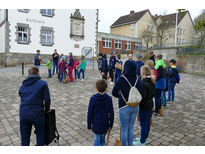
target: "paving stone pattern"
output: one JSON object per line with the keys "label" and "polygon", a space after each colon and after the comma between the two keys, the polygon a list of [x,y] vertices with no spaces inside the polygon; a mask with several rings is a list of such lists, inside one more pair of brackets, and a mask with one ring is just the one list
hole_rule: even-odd
{"label": "paving stone pattern", "polygon": [[[187,146],[205,146],[205,77],[196,75],[185,74],[181,74],[181,83],[176,86],[176,98],[174,104],[168,104],[167,108],[163,110],[163,116],[159,117],[153,116],[151,128],[148,146],[172,146],[176,145]],[[84,82],[80,81],[75,81],[74,83],[62,84],[58,82],[56,74],[52,79],[47,79],[47,71],[45,67],[41,67],[41,73],[42,79],[47,81],[49,86],[52,103],[51,107],[56,109],[57,121],[57,127],[60,134],[60,146],[91,146],[93,143],[93,139],[92,132],[87,129],[87,110],[90,97],[95,93],[95,81],[100,78],[100,76],[97,70],[92,71],[92,67],[88,67],[86,71],[86,78]],[[20,100],[18,93],[19,88],[23,80],[26,76],[28,67],[26,67],[25,76],[21,75],[20,68],[0,69],[0,145],[5,146],[19,146],[21,141],[19,127],[19,108]],[[114,126],[111,135],[109,145],[114,145],[115,139],[120,137],[120,128],[117,99],[113,97],[114,108],[115,112]],[[140,137],[140,129],[139,122],[136,121],[134,131],[134,137]],[[35,145],[36,139],[32,130],[31,145]],[[108,94],[110,94],[113,86],[109,84]],[[54,143],[50,145],[57,145]]]}

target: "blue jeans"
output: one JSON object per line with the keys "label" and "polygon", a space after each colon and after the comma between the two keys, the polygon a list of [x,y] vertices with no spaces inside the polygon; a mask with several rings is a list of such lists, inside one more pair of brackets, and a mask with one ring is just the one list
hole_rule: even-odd
{"label": "blue jeans", "polygon": [[52,77],[51,72],[51,70],[48,70],[48,77]]}
{"label": "blue jeans", "polygon": [[58,62],[54,62],[53,60],[53,76],[55,72],[55,68],[56,70],[56,75],[58,72]]}
{"label": "blue jeans", "polygon": [[165,106],[166,106],[166,91],[164,90],[162,90],[161,99],[162,105]]}
{"label": "blue jeans", "polygon": [[79,78],[78,77],[78,69],[74,69],[75,75],[75,79]]}
{"label": "blue jeans", "polygon": [[34,65],[39,69],[40,69],[40,65]]}
{"label": "blue jeans", "polygon": [[116,82],[121,75],[121,71],[116,71],[115,75],[115,79],[114,81],[116,84]]}
{"label": "blue jeans", "polygon": [[174,101],[175,95],[175,87],[176,83],[175,83],[168,81],[168,101],[172,100],[173,101]]}
{"label": "blue jeans", "polygon": [[120,109],[119,111],[119,115],[121,126],[121,144],[122,146],[126,146],[127,145],[132,146],[133,140],[133,134],[134,124],[136,120],[137,115],[139,111],[139,106],[138,106],[134,108],[127,106],[125,107]]}
{"label": "blue jeans", "polygon": [[44,138],[45,134],[44,130],[45,128],[45,116],[43,115],[35,118],[27,119],[20,119],[20,125],[21,141],[21,145],[24,146],[29,146],[30,144],[30,139],[32,127],[32,125],[34,125],[36,137],[37,139],[37,146],[44,146],[45,140],[45,136]]}
{"label": "blue jeans", "polygon": [[80,70],[78,73],[78,79],[80,79],[80,75],[82,71],[82,77],[84,80],[84,71],[85,70],[81,69]]}
{"label": "blue jeans", "polygon": [[141,132],[140,142],[143,143],[145,143],[145,141],[148,137],[150,129],[150,119],[152,116],[152,110],[147,110],[149,111],[144,110],[140,110],[139,115],[140,120]]}
{"label": "blue jeans", "polygon": [[97,146],[105,146],[106,145],[105,140],[106,133],[102,134],[97,134],[93,133],[94,139],[94,144],[92,145]]}
{"label": "blue jeans", "polygon": [[65,75],[65,73],[61,73],[60,76],[60,82],[62,82],[63,78]]}
{"label": "blue jeans", "polygon": [[161,96],[162,90],[160,89],[155,89],[155,113],[159,113],[159,109],[161,109]]}

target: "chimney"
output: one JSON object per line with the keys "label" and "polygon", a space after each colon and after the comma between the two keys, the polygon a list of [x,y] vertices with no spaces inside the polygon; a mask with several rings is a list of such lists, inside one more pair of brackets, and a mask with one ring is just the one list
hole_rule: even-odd
{"label": "chimney", "polygon": [[131,9],[130,14],[134,14],[134,10],[132,10]]}

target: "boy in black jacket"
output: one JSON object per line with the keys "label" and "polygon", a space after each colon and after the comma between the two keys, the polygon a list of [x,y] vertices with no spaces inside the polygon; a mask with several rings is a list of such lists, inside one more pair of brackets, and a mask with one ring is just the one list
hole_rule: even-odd
{"label": "boy in black jacket", "polygon": [[139,146],[145,146],[148,141],[148,137],[150,129],[150,121],[152,114],[153,102],[153,98],[155,95],[155,86],[153,82],[152,84],[151,78],[150,67],[147,65],[145,65],[141,67],[142,83],[142,99],[140,103],[140,110],[139,115],[141,130],[141,136],[140,138],[136,138],[137,142],[133,142],[134,145]]}
{"label": "boy in black jacket", "polygon": [[92,129],[94,138],[94,146],[105,146],[105,137],[108,130],[111,131],[112,127],[113,127],[114,117],[114,112],[113,108],[112,97],[105,93],[105,92],[107,88],[107,81],[103,79],[96,81],[96,88],[98,92],[97,94],[93,95],[90,99],[89,107],[88,108],[87,121],[87,125],[88,129]]}

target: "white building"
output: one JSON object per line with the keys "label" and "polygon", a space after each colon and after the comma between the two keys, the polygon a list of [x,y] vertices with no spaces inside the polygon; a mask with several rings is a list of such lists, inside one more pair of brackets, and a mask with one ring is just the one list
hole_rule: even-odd
{"label": "white building", "polygon": [[40,50],[42,55],[47,56],[52,54],[54,49],[57,49],[58,53],[68,55],[69,52],[71,52],[75,55],[79,56],[82,54],[82,50],[86,47],[92,48],[95,52],[96,48],[97,24],[98,10],[92,9],[39,9],[10,9],[6,10],[0,9],[0,57],[1,63],[6,63],[8,67],[8,65],[12,65],[19,64],[23,61],[26,63],[33,63],[33,58],[36,50]]}

